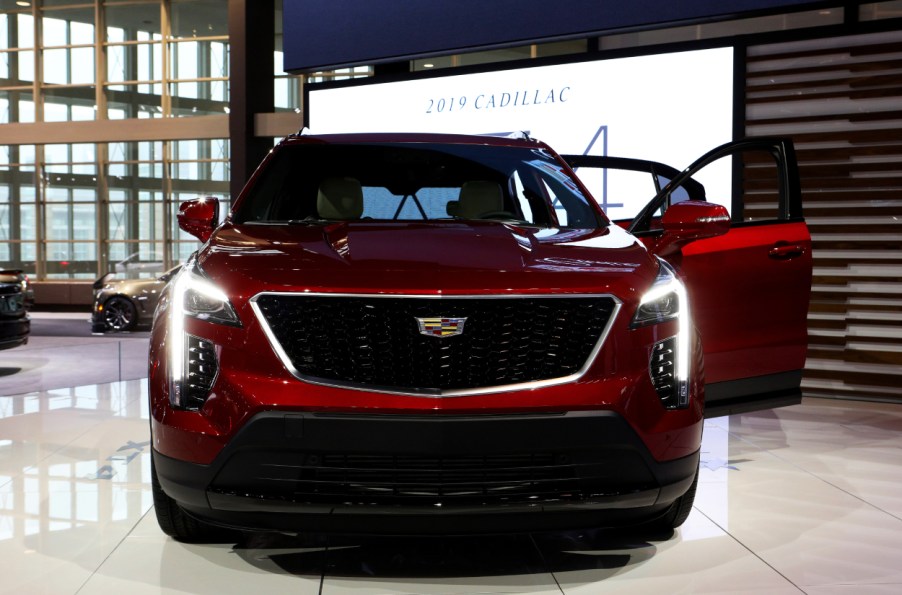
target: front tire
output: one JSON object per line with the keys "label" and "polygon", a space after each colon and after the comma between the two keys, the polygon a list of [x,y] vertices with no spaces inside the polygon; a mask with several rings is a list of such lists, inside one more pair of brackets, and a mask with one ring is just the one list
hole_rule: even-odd
{"label": "front tire", "polygon": [[190,543],[211,543],[227,541],[233,533],[227,529],[206,523],[191,516],[182,509],[175,500],[169,497],[163,490],[159,482],[151,455],[151,469],[152,491],[155,512],[158,523],[163,532],[179,541]]}
{"label": "front tire", "polygon": [[127,298],[120,296],[116,296],[109,299],[104,306],[103,319],[108,329],[116,331],[128,331],[133,329],[137,322],[138,314],[135,305]]}
{"label": "front tire", "polygon": [[692,484],[684,495],[677,499],[663,515],[650,523],[651,528],[657,531],[672,531],[683,524],[691,512],[694,503],[699,475],[699,470],[697,468]]}

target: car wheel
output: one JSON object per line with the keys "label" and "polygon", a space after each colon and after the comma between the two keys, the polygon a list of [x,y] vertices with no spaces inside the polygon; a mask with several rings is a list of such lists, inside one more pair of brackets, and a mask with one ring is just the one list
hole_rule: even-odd
{"label": "car wheel", "polygon": [[664,514],[650,523],[651,528],[657,531],[671,531],[683,524],[688,517],[692,509],[696,493],[699,474],[699,470],[697,468],[692,484],[685,494],[676,500]]}
{"label": "car wheel", "polygon": [[162,531],[168,535],[180,541],[190,543],[212,543],[228,541],[234,536],[236,532],[198,520],[187,513],[177,503],[164,492],[159,482],[152,459],[151,462],[151,473],[152,493],[155,512],[158,523]]}
{"label": "car wheel", "polygon": [[103,319],[108,329],[118,331],[124,331],[131,330],[136,325],[137,319],[137,309],[131,301],[124,297],[116,296],[108,300],[104,306]]}

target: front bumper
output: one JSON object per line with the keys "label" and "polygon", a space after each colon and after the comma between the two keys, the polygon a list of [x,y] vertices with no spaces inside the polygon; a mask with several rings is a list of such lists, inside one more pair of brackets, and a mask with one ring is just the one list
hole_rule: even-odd
{"label": "front bumper", "polygon": [[108,327],[102,316],[102,312],[98,310],[98,305],[96,301],[93,307],[92,314],[90,321],[92,333],[103,333],[107,331]]}
{"label": "front bumper", "polygon": [[211,522],[253,529],[323,531],[354,533],[461,533],[555,529],[635,523],[658,515],[689,489],[698,467],[699,452],[673,461],[656,462],[636,433],[617,412],[604,411],[506,415],[386,415],[268,412],[256,415],[236,435],[209,466],[185,462],[153,452],[155,468],[164,491],[190,513]]}

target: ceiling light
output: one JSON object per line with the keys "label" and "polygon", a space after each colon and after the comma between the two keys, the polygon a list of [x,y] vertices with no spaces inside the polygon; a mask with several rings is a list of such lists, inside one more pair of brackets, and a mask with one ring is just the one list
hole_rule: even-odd
{"label": "ceiling light", "polygon": [[424,65],[423,63],[423,68],[433,68],[434,66],[434,64],[432,63],[425,63]]}
{"label": "ceiling light", "polygon": [[23,7],[27,7],[31,6],[31,2],[24,0],[17,0],[16,4],[19,6]]}

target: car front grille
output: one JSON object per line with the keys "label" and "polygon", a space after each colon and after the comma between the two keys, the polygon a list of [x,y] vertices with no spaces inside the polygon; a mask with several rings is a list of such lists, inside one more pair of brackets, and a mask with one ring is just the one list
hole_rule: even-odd
{"label": "car front grille", "polygon": [[[280,347],[284,363],[301,379],[394,392],[434,395],[569,377],[581,371],[602,341],[619,303],[612,296],[575,296],[479,298],[441,298],[263,294],[254,299],[258,313],[270,332],[270,339]],[[439,337],[424,334],[418,319],[457,319],[446,328],[463,327],[460,335]]]}
{"label": "car front grille", "polygon": [[[362,453],[295,453],[282,451],[245,451],[234,454],[209,488],[216,493],[307,504],[438,506],[464,506],[538,504],[552,502],[584,502],[618,493],[614,486],[651,487],[654,482],[640,456],[634,453],[623,452],[615,465],[605,453],[521,453],[468,456],[397,455]],[[622,464],[625,455],[635,458],[629,465]]]}

